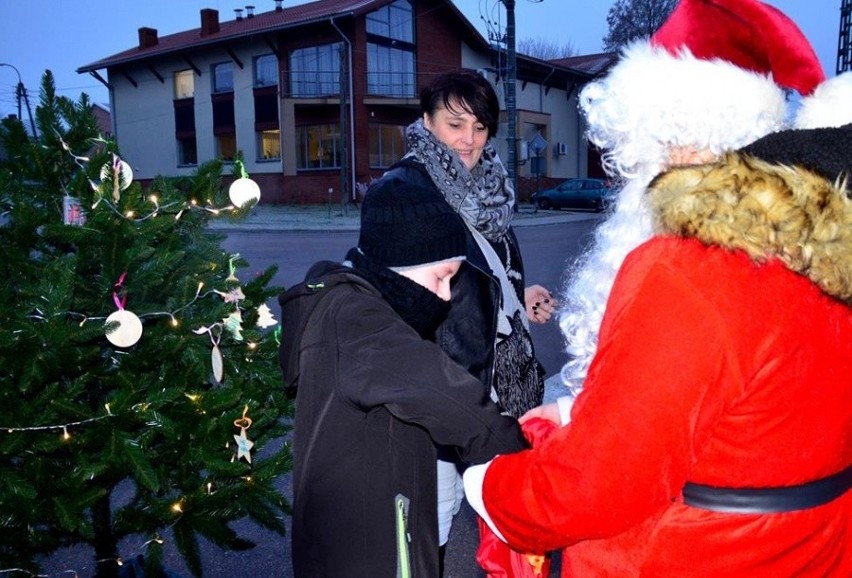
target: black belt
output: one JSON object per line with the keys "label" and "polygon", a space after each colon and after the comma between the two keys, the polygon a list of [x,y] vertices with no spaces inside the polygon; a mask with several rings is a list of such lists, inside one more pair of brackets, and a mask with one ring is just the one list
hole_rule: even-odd
{"label": "black belt", "polygon": [[750,514],[776,513],[807,509],[828,503],[843,495],[852,485],[852,466],[834,475],[796,486],[769,488],[721,488],[687,482],[683,489],[684,503],[693,507],[720,512]]}

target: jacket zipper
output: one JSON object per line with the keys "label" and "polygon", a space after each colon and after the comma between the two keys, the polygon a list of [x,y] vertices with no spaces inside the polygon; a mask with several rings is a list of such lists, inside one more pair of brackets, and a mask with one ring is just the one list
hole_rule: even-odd
{"label": "jacket zipper", "polygon": [[397,560],[397,578],[411,578],[411,570],[409,546],[410,538],[408,531],[408,521],[409,499],[399,493],[395,498],[395,505]]}

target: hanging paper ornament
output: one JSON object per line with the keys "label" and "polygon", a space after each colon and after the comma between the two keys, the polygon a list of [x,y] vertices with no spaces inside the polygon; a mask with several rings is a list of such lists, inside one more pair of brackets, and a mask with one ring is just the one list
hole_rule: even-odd
{"label": "hanging paper ornament", "polygon": [[257,309],[258,317],[256,324],[259,328],[265,328],[273,326],[278,323],[274,317],[269,307],[265,304],[261,304]]}
{"label": "hanging paper ornament", "polygon": [[235,160],[235,167],[239,169],[241,176],[232,183],[229,188],[229,197],[233,205],[237,207],[242,207],[248,203],[257,203],[260,198],[261,192],[257,183],[250,179],[248,174],[245,170],[244,164],[239,160]]}
{"label": "hanging paper ornament", "polygon": [[223,292],[218,290],[214,290],[214,292],[221,296],[225,303],[237,303],[241,300],[245,299],[245,295],[240,287],[237,287],[227,292]]}
{"label": "hanging paper ornament", "polygon": [[122,273],[119,279],[113,286],[113,298],[118,310],[108,316],[106,320],[107,325],[114,322],[119,323],[117,327],[106,334],[107,339],[116,346],[125,348],[130,347],[138,342],[141,337],[143,331],[143,327],[139,317],[130,311],[125,310],[126,296],[119,296],[118,290],[123,288],[123,283],[127,273]]}
{"label": "hanging paper ornament", "polygon": [[143,327],[140,319],[132,312],[125,309],[119,309],[108,316],[106,320],[106,325],[117,321],[119,325],[113,330],[106,334],[106,338],[117,347],[127,348],[132,346],[138,342],[143,332]]}
{"label": "hanging paper ornament", "polygon": [[248,405],[245,405],[242,417],[234,421],[234,426],[240,428],[240,433],[233,436],[237,444],[237,459],[244,458],[251,465],[251,456],[250,451],[254,444],[255,443],[247,438],[246,431],[251,426],[252,420],[247,415]]}
{"label": "hanging paper ornament", "polygon": [[223,327],[230,332],[234,340],[240,342],[244,339],[241,334],[242,328],[242,319],[241,312],[238,310],[233,312],[227,317],[223,319]]}
{"label": "hanging paper ornament", "polygon": [[109,163],[103,165],[100,172],[100,178],[102,182],[102,187],[108,188],[107,182],[112,185],[112,196],[114,201],[118,202],[120,198],[120,192],[128,188],[133,180],[133,171],[129,164],[122,160],[117,155],[113,154],[113,160],[111,164]]}
{"label": "hanging paper ornament", "polygon": [[211,361],[213,376],[217,383],[222,383],[224,374],[224,366],[222,354],[217,344],[214,344],[211,353]]}
{"label": "hanging paper ornament", "polygon": [[229,197],[233,205],[237,207],[242,207],[248,203],[258,203],[261,194],[260,189],[256,182],[248,178],[239,178],[232,183],[229,188]]}
{"label": "hanging paper ornament", "polygon": [[218,333],[214,335],[214,328],[221,327],[217,325],[210,328],[203,326],[192,331],[198,335],[206,333],[209,335],[212,344],[211,357],[211,362],[213,377],[217,383],[222,383],[224,372],[224,366],[223,357],[219,346],[220,336]]}
{"label": "hanging paper ornament", "polygon": [[86,224],[86,215],[82,207],[80,202],[77,198],[66,195],[63,199],[63,221],[64,225],[82,226]]}

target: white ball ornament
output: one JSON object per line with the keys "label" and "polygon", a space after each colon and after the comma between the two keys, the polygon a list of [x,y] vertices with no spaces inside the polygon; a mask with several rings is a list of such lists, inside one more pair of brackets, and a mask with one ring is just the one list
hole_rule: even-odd
{"label": "white ball ornament", "polygon": [[120,176],[120,190],[124,190],[128,188],[133,181],[133,171],[131,166],[126,162],[119,159],[115,165],[107,163],[102,166],[100,173],[100,177],[101,181],[106,181],[111,179],[110,172],[113,166],[117,166],[115,173]]}
{"label": "white ball ornament", "polygon": [[130,311],[123,309],[119,309],[108,316],[106,320],[106,324],[117,322],[119,325],[113,330],[106,334],[107,339],[115,346],[125,348],[130,347],[137,343],[141,337],[143,330],[142,324],[138,316]]}
{"label": "white ball ornament", "polygon": [[237,207],[242,207],[250,202],[256,203],[260,200],[261,193],[260,189],[256,182],[249,178],[245,177],[240,177],[231,184],[229,190],[229,197],[233,205]]}

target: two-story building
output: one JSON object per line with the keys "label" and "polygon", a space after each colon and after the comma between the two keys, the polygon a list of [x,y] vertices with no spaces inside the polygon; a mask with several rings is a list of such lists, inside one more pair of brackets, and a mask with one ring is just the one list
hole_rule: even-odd
{"label": "two-story building", "polygon": [[[161,37],[155,28],[139,27],[137,46],[77,69],[91,74],[108,86],[114,133],[123,155],[141,181],[160,175],[188,175],[202,162],[216,157],[231,162],[239,150],[251,177],[262,187],[264,203],[308,203],[344,198],[357,199],[358,193],[405,152],[403,128],[418,117],[419,91],[435,74],[461,67],[477,70],[492,82],[503,100],[506,71],[498,54],[450,0],[323,0],[287,7],[274,0],[275,7],[259,14],[249,5],[225,21],[215,9],[200,9],[200,27]],[[523,200],[535,185],[588,174],[590,159],[577,106],[577,89],[600,71],[586,62],[548,62],[517,55],[515,117],[519,196]],[[505,108],[496,145],[504,161],[508,149]],[[526,143],[537,144],[532,152]]]}

